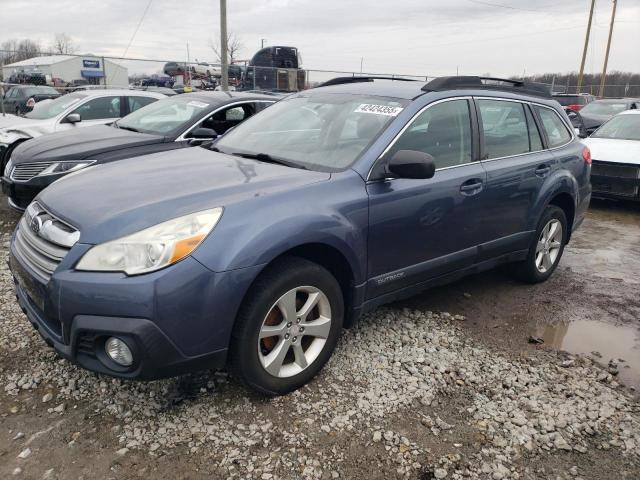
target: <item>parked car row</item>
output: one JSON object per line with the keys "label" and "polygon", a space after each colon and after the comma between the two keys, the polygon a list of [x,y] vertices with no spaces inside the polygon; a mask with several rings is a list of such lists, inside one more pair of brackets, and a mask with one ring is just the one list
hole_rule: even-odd
{"label": "parked car row", "polygon": [[109,124],[80,129],[69,129],[57,135],[45,135],[21,144],[14,149],[4,171],[3,190],[14,208],[25,209],[40,191],[66,174],[94,165],[170,150],[194,146],[213,140],[251,116],[275,102],[274,97],[256,94],[228,94],[220,92],[204,92],[182,95],[164,99],[141,108]]}
{"label": "parked car row", "polygon": [[115,90],[105,90],[81,91],[57,97],[53,100],[37,103],[32,110],[23,117],[12,115],[0,116],[0,168],[4,171],[7,163],[14,149],[22,142],[50,133],[76,129],[84,127],[111,123],[125,115],[166,96],[149,91]]}
{"label": "parked car row", "polygon": [[[351,77],[282,98],[248,93],[196,93],[161,99],[107,125],[28,139],[9,153],[3,184],[16,199],[18,184],[49,185],[31,200],[35,190],[18,205],[27,208],[11,240],[9,262],[20,306],[41,335],[60,355],[90,370],[118,377],[149,379],[228,365],[235,377],[251,388],[268,395],[287,393],[310,381],[329,359],[343,329],[376,306],[499,264],[510,263],[523,281],[542,282],[552,275],[573,232],[581,225],[591,196],[591,154],[576,135],[562,107],[545,92],[523,82],[472,77],[444,77],[427,83]],[[58,98],[47,105],[58,105],[57,122],[74,114],[80,103],[62,106]]]}

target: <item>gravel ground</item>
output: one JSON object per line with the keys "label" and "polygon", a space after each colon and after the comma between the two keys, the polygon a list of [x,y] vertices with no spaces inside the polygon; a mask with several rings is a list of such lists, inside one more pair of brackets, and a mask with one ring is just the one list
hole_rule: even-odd
{"label": "gravel ground", "polygon": [[[584,479],[640,478],[640,405],[629,390],[617,382],[617,360],[603,365],[594,357],[547,350],[528,344],[522,332],[504,328],[502,335],[486,322],[477,327],[482,310],[473,318],[475,294],[456,295],[457,302],[466,304],[465,314],[430,311],[425,304],[443,294],[442,288],[427,300],[423,297],[374,311],[343,336],[333,358],[314,383],[286,397],[265,400],[242,389],[224,372],[210,372],[150,383],[125,382],[85,372],[57,358],[25,320],[13,297],[12,281],[4,260],[0,265],[0,478],[37,478],[232,478],[271,479],[279,478],[548,479]],[[9,228],[17,219],[1,213],[0,259],[6,256]],[[558,273],[554,281],[571,280],[579,284],[581,275],[568,270]],[[490,291],[492,275],[464,281]],[[523,289],[502,278],[502,288]],[[564,292],[553,300],[568,303]],[[487,340],[486,328],[494,332],[493,341]],[[519,312],[506,310],[504,320]],[[450,291],[470,286],[464,282]]]}

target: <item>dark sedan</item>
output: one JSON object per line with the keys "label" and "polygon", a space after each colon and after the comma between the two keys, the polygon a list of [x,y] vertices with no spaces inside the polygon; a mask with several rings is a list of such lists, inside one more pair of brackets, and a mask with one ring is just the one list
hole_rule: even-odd
{"label": "dark sedan", "polygon": [[62,96],[58,91],[51,87],[45,86],[19,85],[8,89],[2,99],[5,113],[9,113],[18,115],[26,113],[31,111],[37,102],[48,99],[54,99]]}
{"label": "dark sedan", "polygon": [[30,140],[19,146],[13,151],[2,178],[2,188],[9,198],[9,203],[14,209],[23,210],[41,190],[63,176],[89,166],[164,151],[195,146],[214,139],[274,102],[278,99],[268,95],[226,92],[203,92],[177,96],[159,101],[144,107],[111,124],[51,134]]}
{"label": "dark sedan", "polygon": [[570,114],[569,116],[574,127],[580,130],[581,136],[589,136],[603,124],[614,116],[626,110],[640,109],[640,99],[634,98],[609,98],[607,99],[601,99],[590,103],[583,108],[576,114]]}

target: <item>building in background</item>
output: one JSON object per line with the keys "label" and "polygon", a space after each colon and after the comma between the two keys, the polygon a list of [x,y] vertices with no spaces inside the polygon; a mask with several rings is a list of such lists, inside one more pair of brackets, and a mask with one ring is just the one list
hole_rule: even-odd
{"label": "building in background", "polygon": [[77,81],[83,80],[92,85],[105,85],[123,87],[128,86],[128,72],[127,68],[113,61],[90,55],[85,56],[57,55],[37,57],[6,65],[2,67],[4,81],[10,81],[11,77],[17,78],[24,73],[39,73],[45,76],[48,83],[53,84],[62,83],[66,84],[77,83],[86,83]]}

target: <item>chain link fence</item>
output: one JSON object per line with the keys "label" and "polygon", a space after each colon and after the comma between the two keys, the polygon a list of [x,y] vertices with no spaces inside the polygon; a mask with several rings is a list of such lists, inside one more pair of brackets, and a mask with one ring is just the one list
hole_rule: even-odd
{"label": "chain link fence", "polygon": [[[80,89],[113,88],[171,88],[178,92],[197,90],[220,90],[221,76],[221,67],[220,63],[187,59],[179,60],[150,59],[88,55],[67,55],[51,53],[7,65],[2,65],[2,59],[15,52],[0,49],[0,88],[20,84],[50,85],[63,93]],[[363,72],[336,70],[302,69],[255,66],[249,66],[246,61],[232,63],[228,69],[230,90],[293,92],[315,87],[336,77],[373,76],[414,80],[426,83],[436,77],[425,74],[400,74],[396,72]],[[567,82],[558,82],[552,74],[526,78],[535,84],[547,87],[553,92],[566,93],[576,93],[577,89],[572,75],[567,76]],[[623,96],[640,97],[640,83],[618,83],[605,86],[604,97],[619,97]],[[589,76],[579,91],[598,95],[600,87],[598,76]],[[613,78],[618,79],[617,73],[613,72]],[[635,79],[639,75],[633,75],[628,79]]]}

